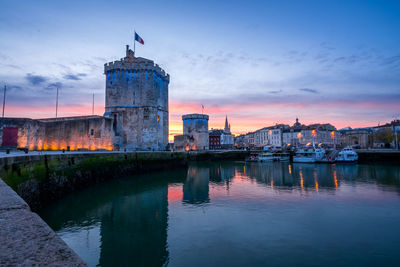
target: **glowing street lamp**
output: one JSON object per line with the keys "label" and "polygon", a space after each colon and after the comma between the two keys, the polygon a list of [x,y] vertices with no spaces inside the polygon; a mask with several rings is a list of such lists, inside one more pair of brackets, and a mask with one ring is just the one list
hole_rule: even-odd
{"label": "glowing street lamp", "polygon": [[331,137],[333,141],[334,147],[335,151],[336,150],[335,135],[335,131],[332,131],[331,133]]}
{"label": "glowing street lamp", "polygon": [[315,147],[315,142],[316,130],[314,130],[316,129],[312,130],[313,142],[313,147]]}

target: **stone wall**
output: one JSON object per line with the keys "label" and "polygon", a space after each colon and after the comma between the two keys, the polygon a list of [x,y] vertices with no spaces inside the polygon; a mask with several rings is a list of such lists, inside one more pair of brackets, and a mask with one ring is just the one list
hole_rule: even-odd
{"label": "stone wall", "polygon": [[187,135],[175,135],[174,138],[174,151],[178,152],[189,151],[191,146],[191,143],[193,143],[194,139]]}
{"label": "stone wall", "polygon": [[0,179],[0,266],[87,266],[45,222],[36,214],[30,211],[29,207],[25,201],[20,198],[17,194]]}
{"label": "stone wall", "polygon": [[14,127],[18,128],[17,145],[16,147],[22,149],[27,148],[30,150],[60,150],[70,148],[70,150],[86,149],[91,150],[102,149],[113,150],[113,132],[111,119],[99,116],[82,116],[80,117],[71,117],[44,119],[37,120],[24,118],[0,118],[0,139],[3,145],[3,130],[7,127]]}

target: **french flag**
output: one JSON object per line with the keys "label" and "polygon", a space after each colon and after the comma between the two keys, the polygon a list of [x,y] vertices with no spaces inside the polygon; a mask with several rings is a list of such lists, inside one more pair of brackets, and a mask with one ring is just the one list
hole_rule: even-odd
{"label": "french flag", "polygon": [[135,41],[136,41],[142,44],[143,45],[144,45],[144,41],[135,31]]}

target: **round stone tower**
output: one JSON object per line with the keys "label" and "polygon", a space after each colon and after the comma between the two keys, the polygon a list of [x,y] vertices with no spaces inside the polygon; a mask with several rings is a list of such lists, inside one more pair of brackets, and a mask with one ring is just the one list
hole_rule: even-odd
{"label": "round stone tower", "polygon": [[114,147],[118,149],[161,150],[165,150],[168,143],[168,125],[169,121],[168,106],[168,95],[169,75],[151,60],[134,56],[134,52],[126,45],[126,57],[116,61],[105,64],[106,85],[105,116],[113,119],[113,127],[115,136],[114,141]]}
{"label": "round stone tower", "polygon": [[208,126],[209,116],[202,114],[188,114],[182,116],[183,124],[183,135],[187,135],[191,139],[193,139],[192,144],[191,150],[209,150],[209,139]]}

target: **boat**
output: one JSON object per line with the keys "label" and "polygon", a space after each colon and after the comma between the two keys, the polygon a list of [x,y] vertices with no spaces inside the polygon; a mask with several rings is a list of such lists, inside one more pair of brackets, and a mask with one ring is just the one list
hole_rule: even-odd
{"label": "boat", "polygon": [[354,163],[358,161],[358,154],[352,149],[354,148],[347,146],[349,147],[345,147],[342,151],[341,150],[336,158],[336,162],[339,163]]}
{"label": "boat", "polygon": [[293,162],[300,163],[312,163],[321,162],[326,158],[326,154],[324,149],[320,147],[308,147],[310,148],[306,148],[298,149],[293,157]]}
{"label": "boat", "polygon": [[273,154],[274,160],[275,161],[290,161],[290,154],[288,153],[275,153]]}
{"label": "boat", "polygon": [[249,155],[250,156],[246,158],[245,161],[248,162],[257,162],[258,160],[258,154],[255,154],[253,153]]}
{"label": "boat", "polygon": [[274,161],[274,157],[273,153],[267,152],[263,153],[262,153],[258,155],[258,161],[261,162],[267,162]]}

